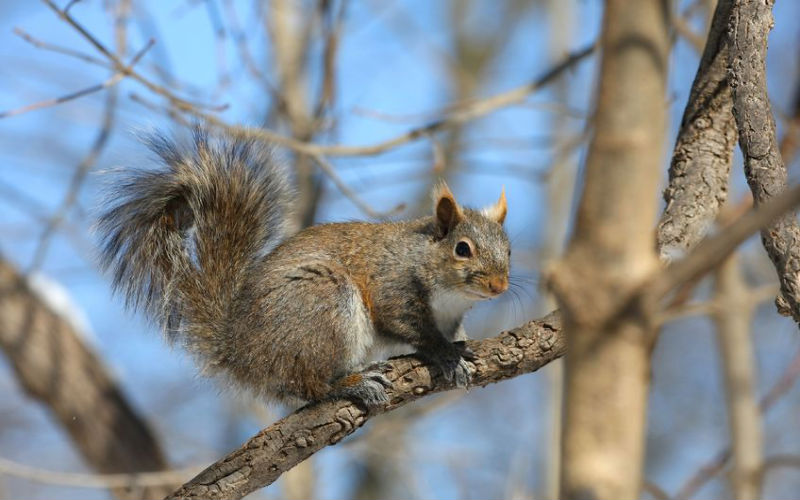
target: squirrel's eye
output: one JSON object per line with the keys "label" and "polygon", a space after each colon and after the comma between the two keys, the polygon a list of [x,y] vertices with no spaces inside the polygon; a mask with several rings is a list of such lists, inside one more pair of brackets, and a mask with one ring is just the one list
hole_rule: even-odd
{"label": "squirrel's eye", "polygon": [[467,258],[471,256],[471,251],[470,247],[468,243],[464,241],[459,241],[455,248],[455,252],[457,256]]}

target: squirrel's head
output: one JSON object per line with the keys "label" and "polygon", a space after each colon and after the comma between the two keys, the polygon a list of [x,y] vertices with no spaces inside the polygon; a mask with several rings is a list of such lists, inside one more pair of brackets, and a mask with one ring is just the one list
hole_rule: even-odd
{"label": "squirrel's head", "polygon": [[474,210],[460,206],[446,184],[442,181],[433,190],[434,210],[434,223],[436,227],[438,243],[444,252],[444,286],[457,290],[473,300],[479,300],[492,298],[507,290],[510,262],[510,244],[503,225],[507,212],[507,204],[504,189],[496,203],[481,210]]}

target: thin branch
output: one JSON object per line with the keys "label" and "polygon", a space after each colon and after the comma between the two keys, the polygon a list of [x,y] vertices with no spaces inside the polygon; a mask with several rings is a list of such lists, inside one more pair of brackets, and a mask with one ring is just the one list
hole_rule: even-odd
{"label": "thin branch", "polygon": [[227,108],[227,105],[215,106],[191,102],[183,98],[177,96],[165,87],[154,83],[133,69],[128,67],[112,52],[67,12],[58,8],[52,0],[41,0],[64,21],[71,26],[86,40],[93,46],[111,62],[117,71],[123,73],[143,85],[151,91],[167,99],[174,106],[180,110],[189,112],[198,111],[200,107],[219,111]]}
{"label": "thin branch", "polygon": [[[366,204],[344,183],[324,156],[343,156],[374,155],[445,129],[485,115],[502,108],[522,101],[531,93],[549,84],[564,72],[593,53],[595,49],[594,44],[571,55],[531,83],[485,99],[471,101],[463,107],[452,112],[449,116],[422,127],[413,129],[395,138],[368,146],[320,145],[281,135],[266,129],[245,127],[228,124],[213,114],[207,113],[193,106],[178,105],[176,99],[169,99],[176,109],[202,119],[209,125],[220,128],[235,136],[257,139],[281,145],[312,157],[323,172],[327,174],[341,192],[370,217],[381,217],[394,212],[398,209],[385,213],[377,212]],[[83,33],[82,28],[73,21],[69,22]],[[163,91],[169,94],[168,90],[162,87]],[[139,103],[144,101],[138,97]]]}
{"label": "thin branch", "polygon": [[29,480],[37,483],[79,488],[121,488],[136,489],[144,487],[163,486],[171,486],[200,471],[202,467],[193,467],[180,469],[151,472],[108,474],[70,473],[43,469],[23,464],[4,458],[0,456],[0,474]]}
{"label": "thin branch", "polygon": [[769,457],[764,462],[762,473],[762,476],[773,469],[783,467],[800,469],[800,455],[782,454]]}
{"label": "thin branch", "polygon": [[264,85],[273,100],[277,103],[278,109],[285,109],[286,105],[284,97],[279,93],[274,84],[261,70],[250,52],[247,36],[241,26],[234,2],[230,0],[226,0],[223,2],[230,25],[231,33],[240,57],[249,73]]}
{"label": "thin branch", "polygon": [[391,210],[384,212],[376,211],[343,181],[336,171],[333,165],[328,162],[321,154],[309,154],[321,169],[336,186],[342,194],[350,200],[362,211],[369,217],[377,219],[386,218],[395,215],[405,209],[405,205],[401,203]]}
{"label": "thin branch", "polygon": [[0,112],[0,119],[6,118],[19,115],[36,110],[61,104],[112,87],[123,80],[128,74],[130,70],[153,45],[155,41],[151,39],[145,47],[132,59],[131,63],[122,70],[115,73],[109,78],[103,82],[53,99],[49,99],[10,110],[2,112]]}
{"label": "thin branch", "polygon": [[682,37],[698,52],[702,52],[706,45],[703,36],[695,32],[691,26],[688,18],[682,15],[675,15],[673,19],[673,27],[678,34]]}
{"label": "thin branch", "polygon": [[218,80],[217,87],[214,93],[219,94],[223,92],[231,83],[231,77],[230,70],[227,63],[227,50],[226,43],[228,35],[215,1],[209,0],[205,0],[206,11],[214,33],[217,63],[217,68]]}
{"label": "thin branch", "polygon": [[[340,400],[317,403],[302,408],[258,433],[240,448],[214,464],[168,497],[174,499],[215,498],[236,499],[274,482],[282,473],[326,446],[336,443],[359,428],[370,418],[395,409],[427,395],[453,389],[453,383],[445,381],[437,370],[423,363],[413,356],[404,356],[388,360],[385,375],[395,384],[389,391],[390,403],[369,413],[351,402]],[[565,353],[566,345],[557,312],[489,339],[478,341],[468,341],[468,345],[477,355],[472,381],[474,386],[483,386],[536,370]]]}
{"label": "thin branch", "polygon": [[332,12],[332,6],[330,2],[322,1],[319,6],[324,28],[324,47],[322,61],[322,68],[323,80],[319,96],[312,115],[315,122],[323,117],[325,110],[332,108],[335,94],[336,70],[335,66],[337,61],[339,43],[344,22],[346,2],[341,2],[335,16]]}
{"label": "thin branch", "polygon": [[89,63],[111,69],[113,67],[106,61],[78,51],[45,42],[34,37],[18,27],[14,27],[13,33],[20,37],[25,41],[37,48],[58,53],[79,59]]}
{"label": "thin branch", "polygon": [[482,117],[505,107],[520,103],[530,94],[548,85],[565,72],[590,55],[595,51],[597,45],[593,44],[572,54],[530,83],[487,98],[472,101],[443,118],[424,126],[412,129],[396,137],[370,145],[361,146],[339,145],[321,145],[298,140],[266,129],[239,126],[229,124],[212,114],[205,112],[173,95],[166,88],[153,84],[137,74],[130,75],[153,91],[152,86],[158,87],[158,94],[166,97],[177,109],[202,119],[210,125],[221,128],[233,135],[257,139],[277,144],[301,153],[312,155],[316,154],[328,156],[367,156],[376,155],[450,127]]}
{"label": "thin branch", "polygon": [[666,492],[665,490],[656,484],[650,481],[644,480],[642,487],[643,491],[648,493],[656,500],[670,500],[670,496]]}
{"label": "thin branch", "polygon": [[[48,221],[40,237],[30,266],[27,272],[29,273],[39,268],[44,260],[52,237],[66,218],[69,210],[76,201],[81,188],[88,173],[95,164],[108,143],[115,118],[118,98],[117,89],[113,89],[107,96],[103,119],[96,137],[89,152],[76,168],[65,196],[59,208]],[[119,52],[124,53],[127,45],[127,23],[126,18],[129,5],[126,1],[119,6],[119,14],[115,23],[115,35]],[[156,42],[151,38],[146,46],[133,56],[128,67],[133,67]],[[124,77],[124,73],[116,73],[122,77]]]}
{"label": "thin branch", "polygon": [[563,61],[529,84],[483,99],[473,101],[446,117],[419,128],[415,128],[396,137],[369,146],[347,146],[337,145],[317,147],[317,152],[330,156],[374,155],[437,132],[441,130],[473,120],[503,108],[523,101],[529,95],[545,86],[553,81],[564,72],[593,53],[596,45],[593,44],[570,55]]}
{"label": "thin branch", "polygon": [[[721,310],[721,303],[716,300],[707,301],[684,304],[666,310],[660,313],[656,322],[662,324],[684,318],[694,316],[715,314]],[[754,305],[757,305],[774,298],[775,294],[779,292],[779,286],[776,284],[767,284],[751,290],[747,292],[748,302]]]}
{"label": "thin branch", "polygon": [[658,300],[681,284],[694,280],[716,267],[740,244],[755,232],[766,226],[781,216],[786,217],[788,212],[800,203],[800,184],[749,211],[716,235],[707,238],[702,242],[685,258],[676,262],[663,271],[657,279],[647,285],[649,297],[645,300]]}
{"label": "thin branch", "polygon": [[[681,487],[675,496],[675,500],[688,500],[709,481],[723,470],[732,457],[731,448],[727,446],[714,455],[714,457],[700,467]],[[781,375],[778,380],[760,400],[759,408],[762,414],[766,414],[774,405],[780,399],[792,389],[800,375],[800,349]],[[766,460],[765,467],[770,462]]]}

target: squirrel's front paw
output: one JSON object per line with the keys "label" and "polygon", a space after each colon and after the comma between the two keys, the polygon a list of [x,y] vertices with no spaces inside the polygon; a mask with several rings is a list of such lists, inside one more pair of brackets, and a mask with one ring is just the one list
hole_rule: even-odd
{"label": "squirrel's front paw", "polygon": [[382,373],[376,370],[371,370],[365,372],[349,375],[337,381],[335,390],[333,396],[355,400],[368,408],[383,406],[389,402],[389,398],[386,390],[393,386],[392,382]]}
{"label": "squirrel's front paw", "polygon": [[456,342],[452,344],[448,344],[453,347],[446,350],[439,351],[433,354],[418,352],[418,355],[438,367],[443,377],[447,382],[454,383],[458,387],[469,388],[474,368],[470,361],[476,359],[475,354],[466,346],[464,342]]}
{"label": "squirrel's front paw", "polygon": [[[452,377],[457,387],[469,388],[471,384],[472,375],[474,371],[473,365],[465,359],[461,358],[458,363],[453,372]],[[448,376],[446,373],[445,375],[446,379]]]}

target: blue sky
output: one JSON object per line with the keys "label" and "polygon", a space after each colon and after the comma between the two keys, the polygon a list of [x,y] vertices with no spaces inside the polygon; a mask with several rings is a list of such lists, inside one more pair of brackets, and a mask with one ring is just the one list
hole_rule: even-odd
{"label": "blue sky", "polygon": [[[120,107],[111,142],[85,186],[67,227],[55,237],[41,270],[62,285],[89,320],[96,348],[111,367],[129,396],[149,418],[169,449],[175,466],[207,464],[260,428],[254,417],[238,415],[230,392],[194,375],[193,364],[182,352],[165,347],[154,328],[139,315],[123,311],[121,300],[110,295],[109,280],[98,272],[92,256],[94,241],[88,231],[108,169],[151,161],[134,135],[136,131],[172,127],[165,117],[132,101],[131,93],[152,97],[138,84],[125,80],[119,85]],[[429,115],[451,102],[451,89],[443,63],[454,53],[446,30],[446,2],[410,0],[350,3],[340,50],[336,132],[320,140],[345,144],[371,144],[425,123]],[[465,486],[471,498],[503,496],[514,464],[522,464],[521,479],[533,493],[541,489],[546,437],[546,377],[538,373],[467,394],[416,421],[409,431],[408,453],[420,482],[408,492],[441,499],[463,496]],[[4,256],[26,269],[43,226],[7,190],[30,199],[47,215],[59,206],[74,168],[88,149],[102,114],[103,94],[96,94],[67,103],[0,120],[0,189],[0,250]],[[655,352],[650,430],[651,458],[647,475],[672,492],[698,464],[725,442],[724,413],[713,340],[707,319],[684,320],[670,327]],[[527,105],[498,111],[465,129],[470,145],[464,172],[449,180],[459,199],[477,207],[494,201],[503,185],[507,188],[510,210],[507,228],[520,255],[535,255],[548,215],[540,176],[552,161],[553,93],[547,89],[530,97]],[[198,89],[200,101],[229,106],[221,115],[228,122],[258,125],[267,107],[262,90],[246,76],[230,38],[223,58],[235,73],[231,87],[214,93],[221,67],[209,13],[204,3],[143,1],[131,29],[130,48],[135,52],[153,35],[157,43],[138,67],[152,76],[152,62],[163,66],[188,89]],[[32,47],[11,32],[16,26],[48,42],[92,53],[92,49],[41,3],[5,0],[0,6],[0,111],[54,97],[104,81],[107,70]],[[419,141],[378,157],[332,159],[346,181],[378,210],[418,198],[427,188],[431,149],[429,142]],[[28,402],[0,359],[0,408],[13,408],[27,425],[0,427],[0,456],[54,470],[86,470],[64,437],[37,405]],[[491,95],[526,83],[552,65],[547,46],[552,27],[545,8],[531,8],[518,23],[476,97]],[[796,2],[778,2],[769,55],[770,90],[778,113],[787,112],[798,75],[798,6]],[[775,316],[766,304],[759,347],[761,386],[768,387],[800,344],[793,324]],[[358,443],[328,449],[317,455],[321,498],[347,498]],[[665,163],[698,61],[695,50],[679,39],[672,55],[668,97],[673,131],[665,140]],[[480,306],[467,325],[475,337],[512,326],[531,316],[535,286],[528,297]],[[591,110],[595,58],[569,72],[570,106],[578,115],[568,120],[569,133],[578,134]],[[768,425],[789,430],[778,437],[767,433],[768,446],[785,451],[800,450],[800,432],[791,422],[800,404],[796,391],[769,416]],[[0,495],[58,498],[104,498],[104,492],[50,488],[0,476]],[[592,42],[598,34],[602,11],[599,1],[574,1],[575,23],[573,50]],[[111,23],[100,2],[86,0],[73,7],[72,13],[101,39],[112,45]],[[364,218],[357,208],[328,184],[318,221]],[[484,1],[468,25],[475,33],[497,31],[498,2]],[[247,33],[259,31],[251,2],[236,1],[237,10]],[[268,67],[267,39],[251,38],[254,54]],[[783,478],[777,493],[796,491],[800,480]],[[371,118],[364,110],[411,118],[392,121]],[[522,147],[500,147],[496,138],[520,140]],[[718,494],[722,485],[718,480],[702,493]],[[536,276],[536,270],[518,266],[519,272]],[[741,173],[733,192],[743,192]],[[278,497],[277,484],[264,493]],[[581,162],[582,149],[571,160]]]}

